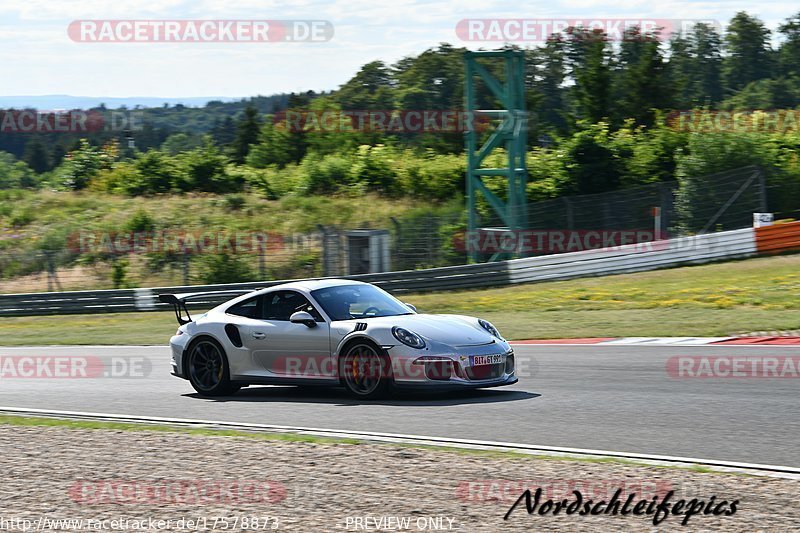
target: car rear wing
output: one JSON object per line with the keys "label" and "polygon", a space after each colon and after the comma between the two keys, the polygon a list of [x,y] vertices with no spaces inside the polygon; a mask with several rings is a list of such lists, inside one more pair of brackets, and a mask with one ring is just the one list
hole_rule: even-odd
{"label": "car rear wing", "polygon": [[211,303],[225,297],[228,299],[250,293],[261,289],[241,289],[237,290],[214,291],[193,293],[175,294],[163,293],[158,296],[161,302],[172,304],[179,325],[183,325],[192,322],[186,303],[193,300],[198,301],[205,300]]}

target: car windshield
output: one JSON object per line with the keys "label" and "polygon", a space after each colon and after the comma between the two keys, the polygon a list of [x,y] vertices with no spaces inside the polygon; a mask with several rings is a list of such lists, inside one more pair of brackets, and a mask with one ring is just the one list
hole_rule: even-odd
{"label": "car windshield", "polygon": [[369,285],[344,285],[325,288],[312,291],[312,295],[332,320],[343,320],[402,315],[414,313],[409,308],[393,297],[379,288]]}

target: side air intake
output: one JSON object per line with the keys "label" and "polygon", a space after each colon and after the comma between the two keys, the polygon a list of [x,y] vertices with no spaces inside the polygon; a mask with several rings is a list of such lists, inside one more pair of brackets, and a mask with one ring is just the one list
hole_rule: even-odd
{"label": "side air intake", "polygon": [[242,347],[243,345],[240,333],[238,329],[235,325],[231,324],[226,324],[224,329],[229,339],[234,346],[238,347]]}

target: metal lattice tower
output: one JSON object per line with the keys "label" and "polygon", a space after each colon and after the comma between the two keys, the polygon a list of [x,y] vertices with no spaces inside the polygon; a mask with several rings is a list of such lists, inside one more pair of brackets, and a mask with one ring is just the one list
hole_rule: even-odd
{"label": "metal lattice tower", "polygon": [[[526,196],[527,170],[525,160],[527,141],[527,118],[524,87],[524,52],[519,50],[475,51],[465,53],[465,89],[466,111],[473,120],[468,121],[466,136],[467,164],[466,188],[467,192],[468,231],[473,232],[477,230],[476,200],[478,194],[482,194],[505,227],[512,231],[523,229],[527,224],[527,203]],[[476,109],[476,77],[480,79],[503,107],[502,109]],[[482,114],[502,121],[479,149],[475,117]],[[482,176],[505,176],[508,184],[507,201],[503,200],[486,187]],[[507,152],[507,165],[502,168],[485,168],[482,163],[492,151],[502,146]],[[503,61],[504,81],[499,80],[477,61],[482,58]],[[477,250],[469,250],[469,262],[476,262]],[[497,253],[490,260],[497,260],[502,254]]]}

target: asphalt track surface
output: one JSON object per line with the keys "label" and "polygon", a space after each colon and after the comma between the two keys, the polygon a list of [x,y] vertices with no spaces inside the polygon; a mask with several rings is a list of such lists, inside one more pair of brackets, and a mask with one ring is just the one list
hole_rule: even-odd
{"label": "asphalt track surface", "polygon": [[667,346],[548,346],[516,345],[520,381],[513,387],[443,394],[406,394],[374,403],[354,402],[339,388],[250,387],[229,398],[201,399],[186,381],[170,376],[168,347],[54,347],[0,348],[0,357],[27,356],[141,357],[151,369],[146,377],[99,377],[90,379],[0,378],[0,406],[241,422],[472,439],[662,455],[800,467],[800,379],[753,378],[679,379],[668,375],[666,361],[676,355],[711,356],[797,356],[799,347]]}

